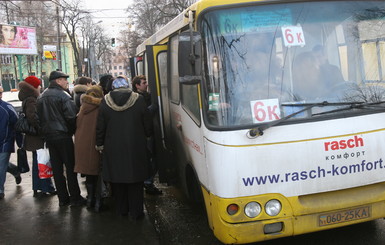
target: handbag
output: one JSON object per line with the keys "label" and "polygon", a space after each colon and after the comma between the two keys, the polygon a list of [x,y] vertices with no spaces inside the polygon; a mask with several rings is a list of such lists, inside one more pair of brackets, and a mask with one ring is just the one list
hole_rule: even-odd
{"label": "handbag", "polygon": [[24,173],[29,172],[30,168],[29,167],[27,156],[27,153],[25,149],[21,148],[17,149],[17,166],[20,173]]}
{"label": "handbag", "polygon": [[42,179],[51,178],[53,175],[53,173],[50,161],[49,149],[44,145],[44,148],[40,149],[37,150],[37,158],[38,164],[39,178]]}
{"label": "handbag", "polygon": [[24,133],[28,135],[38,135],[36,128],[29,124],[26,117],[24,113],[19,113],[19,117],[15,125],[15,128],[16,132]]}

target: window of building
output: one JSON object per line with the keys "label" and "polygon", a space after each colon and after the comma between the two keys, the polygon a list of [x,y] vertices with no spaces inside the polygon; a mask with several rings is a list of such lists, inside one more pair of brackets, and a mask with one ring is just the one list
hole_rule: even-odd
{"label": "window of building", "polygon": [[11,64],[12,62],[12,56],[10,55],[1,55],[1,64]]}

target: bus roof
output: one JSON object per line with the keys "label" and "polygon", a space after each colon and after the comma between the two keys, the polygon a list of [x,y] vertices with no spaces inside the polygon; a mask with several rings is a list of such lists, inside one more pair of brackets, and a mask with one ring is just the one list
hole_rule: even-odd
{"label": "bus roof", "polygon": [[[234,4],[238,3],[253,2],[266,2],[266,0],[199,0],[193,4],[164,26],[154,34],[138,46],[136,50],[136,54],[139,55],[145,51],[146,45],[160,44],[161,42],[172,34],[183,28],[189,24],[187,14],[189,10],[197,11],[197,15],[203,10],[210,7],[217,6]],[[270,0],[273,2],[278,0]]]}

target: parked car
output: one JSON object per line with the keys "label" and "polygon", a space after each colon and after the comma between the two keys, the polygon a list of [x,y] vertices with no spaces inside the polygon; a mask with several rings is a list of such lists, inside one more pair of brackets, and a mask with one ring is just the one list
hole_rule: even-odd
{"label": "parked car", "polygon": [[21,111],[22,103],[18,98],[18,95],[19,91],[17,90],[11,90],[13,91],[9,91],[3,92],[2,100],[7,102],[11,104],[15,109],[17,112]]}

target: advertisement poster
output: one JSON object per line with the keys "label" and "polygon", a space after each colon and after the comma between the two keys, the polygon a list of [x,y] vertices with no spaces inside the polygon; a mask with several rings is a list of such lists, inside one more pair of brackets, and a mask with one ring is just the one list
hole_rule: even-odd
{"label": "advertisement poster", "polygon": [[45,59],[49,59],[56,60],[56,46],[54,45],[43,45],[44,57]]}
{"label": "advertisement poster", "polygon": [[0,54],[24,54],[28,55],[37,54],[36,35],[36,29],[33,27],[18,26],[6,24],[0,24]]}

